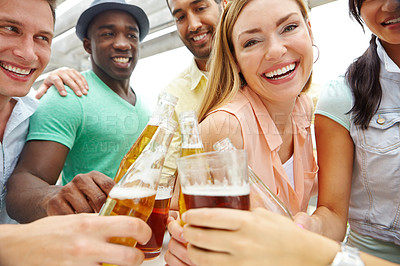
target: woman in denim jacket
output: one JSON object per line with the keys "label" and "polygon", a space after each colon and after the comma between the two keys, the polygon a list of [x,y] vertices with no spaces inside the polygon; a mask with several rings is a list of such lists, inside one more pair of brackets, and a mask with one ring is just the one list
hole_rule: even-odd
{"label": "woman in denim jacket", "polygon": [[319,192],[318,207],[311,218],[304,213],[296,214],[295,221],[310,230],[340,241],[345,237],[348,221],[350,226],[347,243],[369,253],[396,263],[400,263],[400,67],[400,3],[396,0],[349,0],[350,13],[363,27],[363,23],[373,32],[370,45],[366,52],[351,64],[347,70],[345,76],[331,82],[322,91],[316,110],[315,123],[319,170]]}

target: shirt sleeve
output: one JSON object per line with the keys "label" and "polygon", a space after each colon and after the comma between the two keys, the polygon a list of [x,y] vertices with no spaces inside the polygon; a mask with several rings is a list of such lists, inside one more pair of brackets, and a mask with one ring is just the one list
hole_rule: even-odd
{"label": "shirt sleeve", "polygon": [[82,108],[78,98],[70,88],[66,87],[68,95],[64,97],[59,95],[56,89],[52,87],[48,91],[42,98],[37,109],[30,120],[29,132],[27,137],[27,141],[32,140],[44,140],[57,142],[66,146],[71,149],[80,130],[81,130],[82,116]]}
{"label": "shirt sleeve", "polygon": [[321,91],[316,108],[315,114],[323,115],[333,120],[338,123],[344,127],[348,130],[350,130],[350,115],[348,113],[352,107],[352,93],[343,76],[342,76],[337,79],[331,81],[322,88]]}

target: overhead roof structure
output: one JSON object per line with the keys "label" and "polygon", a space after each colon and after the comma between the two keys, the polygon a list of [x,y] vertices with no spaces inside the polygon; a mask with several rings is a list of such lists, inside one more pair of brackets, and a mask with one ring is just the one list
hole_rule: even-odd
{"label": "overhead roof structure", "polygon": [[[52,53],[50,61],[43,74],[34,85],[35,88],[49,72],[60,67],[71,67],[81,71],[89,68],[90,64],[87,53],[83,49],[82,43],[75,34],[75,25],[80,15],[85,9],[89,7],[91,0],[57,0],[58,5],[56,11],[55,37],[52,46]],[[141,44],[140,51],[140,58],[151,56],[183,46],[178,34],[172,17],[166,3],[166,0],[128,0],[125,2],[139,6],[145,11],[149,18],[150,24],[150,31],[148,35]],[[307,0],[309,9],[317,6],[331,2],[336,0]]]}

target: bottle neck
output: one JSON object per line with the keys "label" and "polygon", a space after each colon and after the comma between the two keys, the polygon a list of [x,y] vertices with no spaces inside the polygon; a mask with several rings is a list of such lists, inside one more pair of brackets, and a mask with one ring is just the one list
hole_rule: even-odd
{"label": "bottle neck", "polygon": [[166,119],[172,119],[173,114],[175,109],[175,104],[171,102],[166,100],[160,99],[155,110],[154,111],[151,118],[150,119],[148,124],[156,126],[157,125],[162,121]]}
{"label": "bottle neck", "polygon": [[217,151],[223,151],[236,150],[236,148],[228,137],[217,142],[213,145],[214,150]]}
{"label": "bottle neck", "polygon": [[[202,141],[200,135],[198,127],[198,124],[194,117],[183,121],[181,121],[181,125],[182,145],[182,156],[184,156],[184,152],[192,154],[204,152],[204,149]],[[190,154],[185,154],[188,155]]]}
{"label": "bottle neck", "polygon": [[149,152],[161,153],[166,154],[167,151],[172,139],[174,133],[175,132],[162,126],[159,126],[156,132],[150,142],[146,147],[144,151]]}
{"label": "bottle neck", "polygon": [[175,128],[170,128],[160,125],[147,146],[146,147],[136,160],[130,167],[126,173],[118,183],[118,185],[123,186],[128,183],[134,183],[138,179],[144,183],[153,184],[155,187],[161,175],[161,171],[163,166],[166,154],[174,133]]}

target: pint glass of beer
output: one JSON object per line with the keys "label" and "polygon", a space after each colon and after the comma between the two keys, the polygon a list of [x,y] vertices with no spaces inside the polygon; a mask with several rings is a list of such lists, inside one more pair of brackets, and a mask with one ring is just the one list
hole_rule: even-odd
{"label": "pint glass of beer", "polygon": [[245,150],[234,150],[225,152],[207,152],[179,158],[177,161],[178,169],[178,177],[180,181],[182,191],[187,209],[207,207],[230,208],[245,210],[249,210],[250,206],[250,200],[249,196],[250,190],[247,171],[247,154]]}
{"label": "pint glass of beer", "polygon": [[162,174],[158,186],[153,210],[147,222],[152,230],[152,235],[150,239],[146,245],[139,245],[138,243],[136,247],[142,250],[145,256],[145,260],[149,260],[157,258],[160,254],[166,229],[167,222],[169,211],[170,204],[173,193],[176,177],[174,174]]}
{"label": "pint glass of beer", "polygon": [[[280,214],[289,218],[293,220],[293,218],[290,211],[285,205],[277,196],[257,175],[248,165],[248,172],[250,187],[250,205],[251,209],[258,207],[263,207],[273,212]],[[213,144],[214,149],[221,152],[226,151],[233,150],[237,149],[235,147],[229,138],[225,138]]]}

